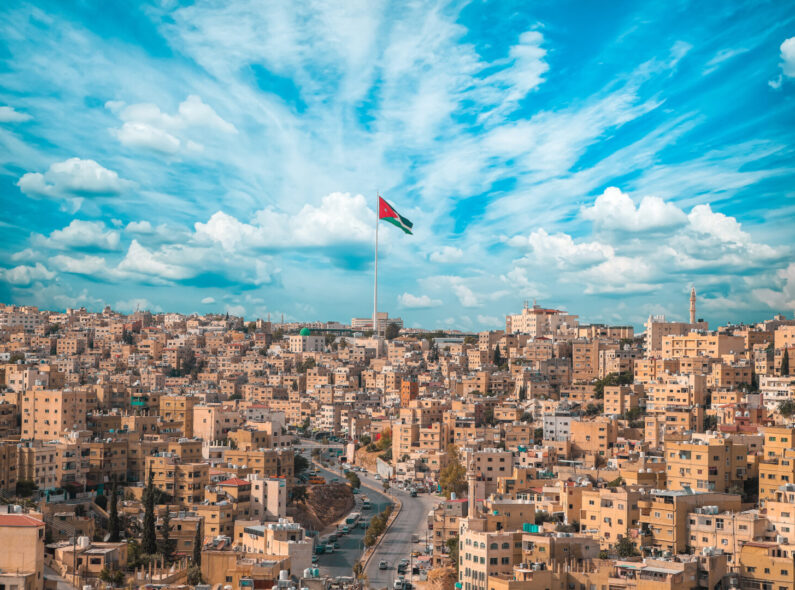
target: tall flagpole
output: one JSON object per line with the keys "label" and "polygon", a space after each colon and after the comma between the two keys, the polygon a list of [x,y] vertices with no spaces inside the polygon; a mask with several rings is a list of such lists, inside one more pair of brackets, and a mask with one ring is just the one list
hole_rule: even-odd
{"label": "tall flagpole", "polygon": [[375,244],[375,262],[374,267],[375,271],[374,284],[374,300],[373,323],[373,331],[376,342],[376,358],[378,358],[380,354],[377,311],[378,293],[378,232],[380,209],[380,194],[377,193],[376,211]]}

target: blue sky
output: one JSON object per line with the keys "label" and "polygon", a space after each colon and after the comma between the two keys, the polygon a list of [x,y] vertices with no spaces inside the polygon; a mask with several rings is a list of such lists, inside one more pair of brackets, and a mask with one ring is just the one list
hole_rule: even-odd
{"label": "blue sky", "polygon": [[699,314],[711,322],[752,321],[795,310],[795,188],[795,8],[788,2],[331,2],[251,2],[81,2],[2,3],[0,26],[0,300],[57,309],[76,306],[192,312],[220,311],[307,320],[342,320],[371,313],[374,214],[377,190],[416,225],[413,237],[384,224],[380,233],[380,307],[418,327],[496,328],[527,299],[566,309],[589,321],[641,324],[651,312],[685,318],[691,284],[699,291]]}

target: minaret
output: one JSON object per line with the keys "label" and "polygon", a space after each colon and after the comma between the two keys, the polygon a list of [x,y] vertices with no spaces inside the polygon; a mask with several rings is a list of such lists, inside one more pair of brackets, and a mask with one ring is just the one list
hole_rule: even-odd
{"label": "minaret", "polygon": [[474,471],[474,462],[471,462],[468,471],[467,477],[468,483],[468,518],[473,519],[476,517],[476,509],[475,505],[476,499],[476,477]]}
{"label": "minaret", "polygon": [[695,287],[692,287],[690,297],[690,324],[696,324],[696,292]]}

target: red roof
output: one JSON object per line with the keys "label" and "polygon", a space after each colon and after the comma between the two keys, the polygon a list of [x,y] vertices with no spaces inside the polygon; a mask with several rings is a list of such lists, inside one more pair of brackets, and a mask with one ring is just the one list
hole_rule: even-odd
{"label": "red roof", "polygon": [[15,527],[35,527],[44,526],[44,522],[30,516],[19,514],[0,514],[0,526]]}
{"label": "red roof", "polygon": [[239,486],[250,485],[251,482],[237,478],[232,478],[219,483],[218,485],[225,486]]}

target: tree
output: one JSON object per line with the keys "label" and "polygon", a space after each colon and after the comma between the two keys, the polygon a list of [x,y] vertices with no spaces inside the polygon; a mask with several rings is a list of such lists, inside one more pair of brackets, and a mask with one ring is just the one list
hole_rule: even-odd
{"label": "tree", "polygon": [[390,488],[390,484],[388,480],[384,479],[382,483],[383,490],[385,493],[388,492],[389,488]]}
{"label": "tree", "polygon": [[526,400],[527,396],[527,389],[526,385],[522,385],[519,389],[518,396],[518,401],[522,401]]}
{"label": "tree", "polygon": [[448,552],[450,558],[454,565],[457,574],[458,574],[459,562],[459,537],[458,535],[448,538],[445,542]]}
{"label": "tree", "polygon": [[493,364],[498,367],[502,365],[503,361],[499,345],[498,343],[495,347],[493,354]]}
{"label": "tree", "polygon": [[294,474],[297,475],[308,469],[310,464],[308,459],[302,455],[297,452],[294,456]]}
{"label": "tree", "polygon": [[795,414],[795,403],[792,399],[788,399],[783,401],[779,404],[778,409],[779,413],[784,417],[789,417]]}
{"label": "tree", "polygon": [[[449,460],[447,465],[441,470],[439,478],[439,484],[448,498],[450,498],[452,493],[459,495],[463,493],[467,488],[466,473],[466,468],[461,464],[457,447],[451,444],[447,449],[447,453]],[[474,499],[469,500],[474,502]]]}
{"label": "tree", "polygon": [[203,543],[203,527],[201,519],[197,526],[194,540],[193,555],[193,564],[197,566],[201,566],[201,562]]}
{"label": "tree", "polygon": [[308,499],[306,488],[305,486],[294,486],[292,490],[292,499],[294,503],[299,502],[304,502]]}
{"label": "tree", "polygon": [[782,354],[782,358],[780,366],[780,374],[783,376],[789,376],[789,359],[788,348],[784,347]]}
{"label": "tree", "polygon": [[703,427],[704,431],[708,431],[717,429],[718,423],[718,417],[715,415],[705,415],[703,423]]}
{"label": "tree", "polygon": [[119,570],[111,570],[106,567],[100,572],[100,578],[102,581],[112,585],[114,587],[118,587],[123,585],[125,580],[125,576],[123,571]]}
{"label": "tree", "polygon": [[392,340],[398,337],[400,333],[400,327],[395,323],[388,323],[386,327],[385,334],[385,338],[388,340]]}
{"label": "tree", "polygon": [[618,540],[613,547],[614,551],[619,557],[624,558],[633,557],[639,555],[639,554],[634,544],[627,534]]}
{"label": "tree", "polygon": [[187,572],[187,583],[192,586],[195,586],[203,583],[203,579],[200,566],[197,564],[193,564],[195,565],[190,566]]}
{"label": "tree", "polygon": [[541,444],[543,441],[543,428],[535,428],[533,434],[533,436],[534,444]]}
{"label": "tree", "polygon": [[622,372],[620,373],[609,373],[604,378],[595,380],[594,383],[595,399],[602,399],[604,396],[604,386],[629,385],[634,382],[634,374],[631,372]]}
{"label": "tree", "polygon": [[437,362],[439,359],[438,347],[435,340],[430,340],[430,346],[429,351],[426,359],[430,362]]}
{"label": "tree", "polygon": [[118,497],[115,479],[111,488],[111,491],[109,521],[109,534],[110,532],[109,542],[120,542],[120,521],[118,513]]}
{"label": "tree", "polygon": [[172,560],[175,547],[175,541],[170,538],[171,525],[170,524],[170,506],[166,506],[166,510],[163,519],[161,535],[160,552],[163,556],[164,561],[169,564]]}
{"label": "tree", "polygon": [[30,497],[38,488],[35,482],[31,480],[18,480],[16,486],[16,495],[20,497]]}
{"label": "tree", "polygon": [[144,492],[144,505],[145,511],[143,527],[142,546],[143,553],[151,555],[157,553],[157,545],[155,527],[155,516],[154,512],[155,506],[155,489],[153,479],[153,473],[150,465],[147,487]]}
{"label": "tree", "polygon": [[273,340],[276,341],[281,341],[284,336],[284,331],[282,328],[278,328],[273,334]]}
{"label": "tree", "polygon": [[357,474],[352,471],[348,471],[345,475],[351,485],[352,489],[357,489],[361,487],[361,481]]}

